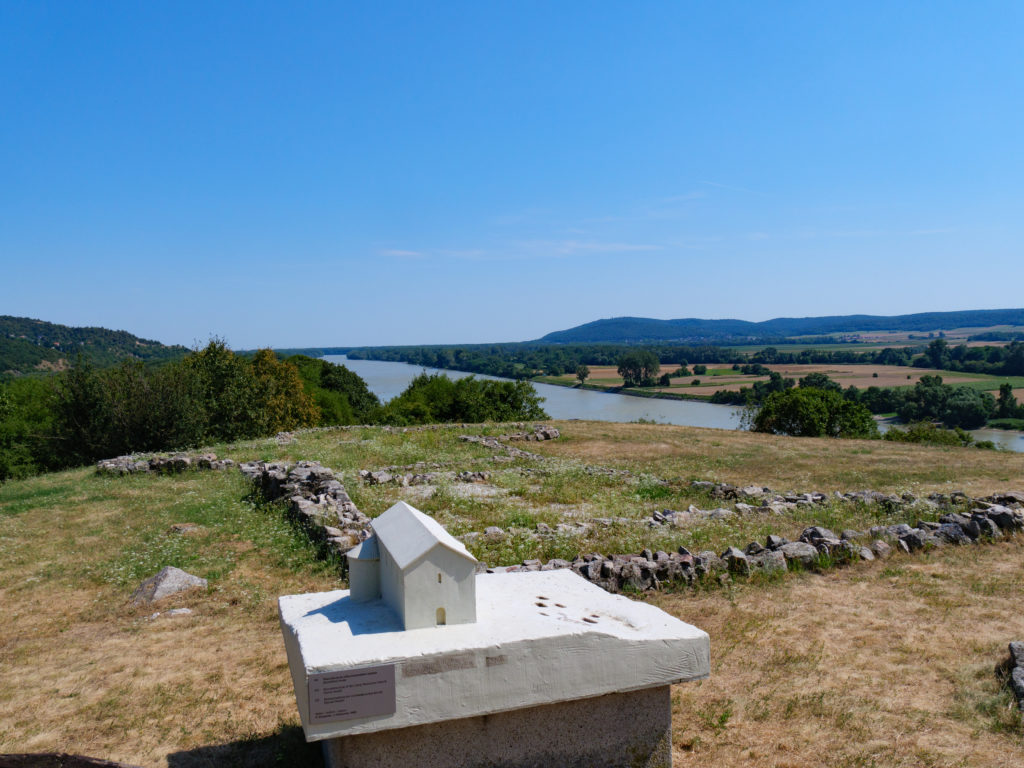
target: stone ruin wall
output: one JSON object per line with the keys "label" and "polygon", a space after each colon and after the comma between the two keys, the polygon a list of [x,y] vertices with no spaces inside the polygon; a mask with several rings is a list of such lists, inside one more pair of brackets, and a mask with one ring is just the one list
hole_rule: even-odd
{"label": "stone ruin wall", "polygon": [[[669,584],[691,584],[704,577],[722,578],[818,567],[827,561],[834,564],[887,557],[896,548],[908,554],[935,547],[970,545],[1014,535],[1024,529],[1024,493],[1011,491],[974,499],[962,493],[934,494],[924,498],[867,491],[828,495],[822,493],[778,494],[765,487],[742,487],[696,480],[690,486],[713,499],[731,503],[731,507],[657,511],[640,524],[652,527],[685,526],[702,519],[721,519],[748,514],[783,514],[797,507],[813,507],[833,503],[878,504],[891,513],[913,510],[943,513],[937,522],[919,520],[914,527],[904,524],[873,527],[867,531],[844,530],[838,534],[819,525],[806,528],[795,542],[772,534],[764,541],[729,547],[721,553],[706,551],[692,553],[681,546],[676,552],[655,551],[605,555],[597,553],[580,554],[575,559],[527,560],[518,565],[490,568],[481,563],[481,571],[510,572],[568,568],[610,592],[654,590]],[[317,462],[301,461],[294,464],[254,461],[236,465],[268,502],[286,503],[289,515],[301,524],[314,542],[341,556],[370,535],[370,518],[358,509],[335,472]],[[208,453],[154,458],[120,457],[99,462],[96,471],[106,474],[163,473],[194,469],[223,470],[235,467],[235,462]],[[488,472],[440,472],[452,463],[421,463],[358,473],[365,484],[434,485],[440,478],[472,483],[487,481]],[[459,439],[495,449],[494,462],[543,458],[507,443],[557,439],[559,431],[548,426],[497,437],[462,435]],[[538,538],[585,533],[590,525],[637,525],[638,521],[626,518],[596,518],[582,525],[562,524],[554,530],[541,522],[531,535]],[[462,535],[464,542],[480,537],[498,538],[508,535],[498,527]],[[588,472],[633,478],[630,471],[588,466]]]}

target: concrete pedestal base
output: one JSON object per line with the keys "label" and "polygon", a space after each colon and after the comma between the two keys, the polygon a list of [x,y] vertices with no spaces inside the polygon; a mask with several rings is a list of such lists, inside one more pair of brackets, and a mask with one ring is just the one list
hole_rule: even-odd
{"label": "concrete pedestal base", "polygon": [[669,685],[623,693],[618,693],[485,715],[325,740],[324,751],[327,768],[406,768],[413,765],[425,768],[534,768],[556,766],[587,768],[671,768],[671,706]]}

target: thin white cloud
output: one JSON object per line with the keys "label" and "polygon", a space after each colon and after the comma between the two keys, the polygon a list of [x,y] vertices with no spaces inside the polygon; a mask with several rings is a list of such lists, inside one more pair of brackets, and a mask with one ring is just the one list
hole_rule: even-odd
{"label": "thin white cloud", "polygon": [[890,234],[882,230],[861,229],[863,230],[820,230],[810,228],[798,230],[792,234],[798,239],[856,239],[880,237]]}
{"label": "thin white cloud", "polygon": [[593,240],[584,241],[578,240],[553,240],[549,241],[536,241],[521,243],[522,247],[539,254],[548,254],[562,256],[569,256],[584,253],[646,252],[661,250],[662,246],[657,245]]}
{"label": "thin white cloud", "polygon": [[936,228],[934,229],[923,229],[911,231],[910,234],[917,236],[925,236],[954,233],[956,230],[952,228]]}
{"label": "thin white cloud", "polygon": [[661,203],[673,203],[682,202],[699,199],[706,197],[706,193],[700,190],[688,192],[683,194],[666,197],[660,200]]}
{"label": "thin white cloud", "polygon": [[728,190],[763,196],[767,196],[767,194],[759,191],[749,189],[744,187],[729,185],[711,181],[701,180],[699,183],[718,188]]}
{"label": "thin white cloud", "polygon": [[408,250],[402,249],[385,249],[380,251],[381,255],[404,258],[425,258],[427,254],[421,251]]}
{"label": "thin white cloud", "polygon": [[437,251],[437,254],[442,256],[460,259],[478,260],[487,257],[488,251],[481,249],[442,249]]}

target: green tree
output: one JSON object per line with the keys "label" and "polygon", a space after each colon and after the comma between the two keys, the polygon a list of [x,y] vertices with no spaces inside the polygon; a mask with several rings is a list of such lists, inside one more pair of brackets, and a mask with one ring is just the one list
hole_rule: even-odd
{"label": "green tree", "polygon": [[350,423],[360,423],[364,424],[373,422],[381,404],[377,396],[370,391],[365,381],[356,373],[344,366],[320,360],[320,385],[323,389],[343,394],[351,406],[355,421]]}
{"label": "green tree", "polygon": [[576,368],[575,375],[579,382],[579,386],[583,386],[586,380],[590,375],[590,368],[585,364],[579,364]]}
{"label": "green tree", "polygon": [[693,367],[693,374],[697,376],[702,376],[706,374],[707,370],[707,366],[704,364],[695,364]]}
{"label": "green tree", "polygon": [[1018,410],[1018,404],[1015,396],[1013,392],[1013,385],[1007,382],[1000,385],[996,411],[997,418],[1012,418],[1016,417]]}
{"label": "green tree", "polygon": [[212,339],[203,349],[195,351],[186,357],[182,364],[195,378],[199,393],[199,398],[206,413],[206,432],[212,439],[225,441],[258,436],[264,427],[260,398],[260,384],[249,361],[233,353],[221,339]]}
{"label": "green tree", "polygon": [[995,401],[991,394],[979,392],[965,386],[953,388],[946,400],[944,410],[941,416],[943,422],[947,427],[954,428],[972,429],[984,426],[995,410],[996,406]]}
{"label": "green tree", "polygon": [[295,366],[302,380],[305,391],[314,401],[319,411],[319,426],[348,425],[356,423],[352,407],[347,396],[342,392],[323,388],[322,383],[325,368],[332,365],[326,361],[302,355],[293,355],[286,360]]}
{"label": "green tree", "polygon": [[939,419],[945,411],[945,407],[951,388],[943,383],[941,376],[933,375],[923,375],[910,391],[905,394],[903,403],[897,408],[897,415],[905,424],[929,419]]}
{"label": "green tree", "polygon": [[800,379],[798,386],[801,388],[814,388],[835,391],[842,391],[842,387],[839,383],[832,380],[827,374],[820,372],[813,372]]}
{"label": "green tree", "polygon": [[617,370],[624,382],[624,386],[649,386],[653,384],[660,371],[660,363],[656,354],[648,349],[632,348],[620,357]]}
{"label": "green tree", "polygon": [[1004,357],[1004,361],[1001,367],[1002,374],[1008,376],[1024,376],[1024,342],[1020,341],[1015,341],[1005,348]]}
{"label": "green tree", "polygon": [[104,454],[114,420],[103,382],[88,360],[80,355],[71,369],[63,374],[57,383],[54,404],[56,441],[54,446],[61,454],[63,460],[69,463],[84,463]]}
{"label": "green tree", "polygon": [[950,355],[948,342],[943,338],[937,338],[928,345],[925,355],[932,367],[938,369],[944,369],[949,367],[950,361]]}
{"label": "green tree", "polygon": [[424,372],[416,377],[402,393],[387,404],[380,414],[380,418],[384,423],[404,424],[459,422],[512,421],[538,419],[547,417],[541,406],[542,399],[528,381],[479,380],[472,376],[453,381],[444,374],[431,375]]}
{"label": "green tree", "polygon": [[202,391],[195,377],[179,363],[170,363],[155,370],[146,367],[139,361],[127,361],[113,368],[98,371],[81,358],[73,368],[57,380],[53,409],[55,445],[65,464],[76,464],[139,451],[190,447],[198,444],[206,437],[209,412],[202,400]]}
{"label": "green tree", "polygon": [[52,387],[49,380],[32,377],[23,377],[14,380],[6,385],[0,384],[0,482],[13,478],[26,477],[48,469],[55,469],[62,465],[59,454],[54,448],[53,432]]}
{"label": "green tree", "polygon": [[878,436],[877,427],[869,411],[861,404],[845,400],[839,392],[814,388],[797,388],[771,393],[752,417],[752,431],[794,436],[873,438]]}
{"label": "green tree", "polygon": [[261,407],[260,432],[265,434],[305,427],[315,426],[319,420],[320,414],[317,405],[306,391],[296,365],[279,361],[271,349],[260,349],[252,360],[253,371],[258,385],[258,395]]}

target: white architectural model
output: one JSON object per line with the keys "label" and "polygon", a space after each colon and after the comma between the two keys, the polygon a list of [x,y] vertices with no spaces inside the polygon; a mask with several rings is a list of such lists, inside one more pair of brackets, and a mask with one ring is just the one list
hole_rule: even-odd
{"label": "white architectural model", "polygon": [[610,594],[568,570],[476,575],[477,560],[435,521],[401,501],[372,522],[374,534],[349,554],[351,589],[279,598],[281,624],[303,730],[308,741],[322,741],[327,768],[373,768],[565,765],[671,767],[672,721],[671,684],[705,678],[710,670],[708,635],[651,605]]}
{"label": "white architectural model", "polygon": [[351,598],[359,603],[382,599],[399,617],[405,630],[453,624],[475,623],[476,619],[476,559],[436,521],[404,502],[398,502],[371,523],[375,534],[348,553],[350,576]]}

